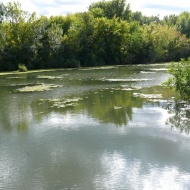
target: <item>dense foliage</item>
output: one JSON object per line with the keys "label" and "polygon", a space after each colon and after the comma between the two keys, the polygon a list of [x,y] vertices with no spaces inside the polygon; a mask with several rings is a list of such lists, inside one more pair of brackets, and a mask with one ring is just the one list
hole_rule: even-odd
{"label": "dense foliage", "polygon": [[168,67],[169,70],[168,71],[171,75],[172,73],[172,77],[171,77],[164,83],[167,85],[175,89],[180,94],[182,98],[187,100],[190,101],[190,57],[186,60],[182,59],[180,62],[176,63],[172,62]]}
{"label": "dense foliage", "polygon": [[90,5],[87,12],[73,14],[69,14],[65,16],[53,16],[49,18],[45,16],[36,17],[35,13],[31,14],[22,10],[20,3],[14,3],[0,4],[0,71],[13,70],[17,70],[19,64],[25,65],[29,69],[54,68],[89,66],[119,64],[127,64],[148,63],[172,61],[178,61],[182,58],[187,58],[190,54],[190,42],[189,38],[190,24],[190,13],[184,12],[178,16],[174,15],[166,16],[162,21],[156,16],[149,17],[143,16],[141,12],[132,12],[129,5],[123,0],[113,0],[111,1],[101,1]]}

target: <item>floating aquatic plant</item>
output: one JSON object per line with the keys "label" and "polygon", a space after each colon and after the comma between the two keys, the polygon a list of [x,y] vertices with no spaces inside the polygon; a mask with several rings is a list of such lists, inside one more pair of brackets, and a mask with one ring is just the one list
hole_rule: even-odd
{"label": "floating aquatic plant", "polygon": [[167,71],[169,69],[165,68],[154,68],[156,69],[152,68],[154,69],[148,69],[151,71]]}
{"label": "floating aquatic plant", "polygon": [[15,91],[22,92],[39,92],[51,90],[53,88],[59,87],[60,85],[47,84],[41,83],[43,84],[40,84],[32,86],[26,86],[18,89]]}
{"label": "floating aquatic plant", "polygon": [[118,66],[108,66],[104,67],[106,66],[100,66],[102,67],[98,67],[84,68],[79,69],[82,70],[102,70],[107,69],[105,70],[109,69],[113,69],[117,67]]}
{"label": "floating aquatic plant", "polygon": [[6,79],[25,79],[27,77],[6,77]]}
{"label": "floating aquatic plant", "polygon": [[137,82],[146,81],[153,80],[151,79],[101,79],[102,81],[115,82]]}
{"label": "floating aquatic plant", "polygon": [[139,73],[146,74],[153,74],[157,72],[146,71],[142,71]]}
{"label": "floating aquatic plant", "polygon": [[142,87],[134,86],[128,87],[130,86],[125,85],[121,85],[121,87],[124,87],[120,90],[129,91],[138,90],[142,89]]}
{"label": "floating aquatic plant", "polygon": [[[47,99],[46,101],[49,101],[47,102],[52,103],[52,106],[50,107],[62,108],[74,106],[77,106],[78,104],[77,102],[81,100],[83,100],[83,99],[79,97],[74,97],[76,98],[68,99]],[[45,101],[46,100],[41,99],[41,101]]]}
{"label": "floating aquatic plant", "polygon": [[64,77],[58,76],[49,76],[45,75],[41,75],[36,78],[43,79],[62,79]]}
{"label": "floating aquatic plant", "polygon": [[123,107],[114,106],[114,108],[115,110],[120,109]]}
{"label": "floating aquatic plant", "polygon": [[148,99],[159,99],[163,98],[162,95],[163,94],[149,94],[137,93],[133,93],[133,97],[138,97]]}

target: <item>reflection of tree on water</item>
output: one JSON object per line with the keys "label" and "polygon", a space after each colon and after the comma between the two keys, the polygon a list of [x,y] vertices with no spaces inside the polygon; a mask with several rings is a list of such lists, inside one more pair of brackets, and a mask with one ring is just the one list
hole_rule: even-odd
{"label": "reflection of tree on water", "polygon": [[5,130],[10,131],[14,130],[15,129],[20,132],[25,132],[28,130],[29,124],[32,118],[32,115],[30,107],[27,100],[19,97],[17,98],[11,98],[13,97],[9,95],[11,94],[6,94],[8,95],[0,97],[0,105],[4,105],[0,110],[0,122]]}
{"label": "reflection of tree on water", "polygon": [[101,122],[109,123],[113,123],[117,125],[117,126],[126,125],[130,119],[131,121],[132,119],[132,108],[135,107],[142,107],[143,102],[141,99],[133,98],[131,92],[129,92],[118,90],[114,90],[114,92],[113,92],[109,90],[103,90],[105,91],[100,91],[96,93],[92,92],[88,95],[88,98],[84,99],[84,107],[87,108],[89,115],[97,119]]}
{"label": "reflection of tree on water", "polygon": [[190,130],[190,106],[185,102],[171,102],[167,104],[165,104],[164,108],[166,108],[171,115],[168,120],[171,125],[171,128],[172,130],[176,128],[177,129],[181,132],[179,133],[184,133],[189,134]]}
{"label": "reflection of tree on water", "polygon": [[[70,104],[66,105],[60,104],[66,101],[62,100],[58,100],[58,102],[45,100],[40,103],[33,105],[33,112],[42,113],[37,115],[38,119],[38,120],[50,112],[53,111],[59,112],[64,114],[69,113],[81,113],[81,111],[85,111],[88,115],[89,116],[100,121],[100,122],[107,123],[113,123],[118,126],[126,125],[130,119],[131,121],[132,119],[132,109],[135,107],[140,108],[143,104],[143,100],[139,98],[135,98],[133,97],[131,92],[124,91],[120,90],[114,90],[108,89],[106,90],[92,91],[80,98],[78,102],[73,102],[71,101],[77,98],[68,97],[70,101],[71,100]],[[54,105],[58,103],[60,103],[59,107]]]}

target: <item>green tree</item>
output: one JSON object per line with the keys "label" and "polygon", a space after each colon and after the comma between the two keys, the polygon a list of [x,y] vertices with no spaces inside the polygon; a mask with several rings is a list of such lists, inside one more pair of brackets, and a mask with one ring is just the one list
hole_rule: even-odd
{"label": "green tree", "polygon": [[141,25],[145,24],[149,25],[153,22],[156,23],[160,23],[160,21],[159,16],[145,16],[141,13],[143,12],[137,11],[135,12],[131,12],[131,20],[134,21],[138,21]]}
{"label": "green tree", "polygon": [[80,58],[81,66],[93,66],[98,65],[97,60],[97,58],[95,54],[96,53],[94,47],[94,34],[95,30],[94,26],[96,21],[95,20],[93,16],[90,12],[85,12],[87,13],[83,13],[79,16],[78,17],[78,29],[79,33],[78,37],[80,45]]}
{"label": "green tree", "polygon": [[127,20],[129,20],[131,11],[130,9],[130,5],[128,3],[127,6],[125,0],[117,0],[107,1],[103,0],[96,3],[92,3],[89,7],[89,11],[91,11],[97,17],[105,17],[109,19],[112,19],[114,16],[120,18]]}
{"label": "green tree", "polygon": [[80,36],[79,38],[80,30],[80,22],[79,15],[68,15],[66,18],[66,22],[67,24],[65,25],[67,29],[67,32],[64,34],[62,44],[60,47],[59,52],[60,57],[62,57],[63,63],[63,67],[67,67],[71,68],[80,67],[79,53],[80,53],[82,47],[80,45]]}
{"label": "green tree", "polygon": [[32,46],[34,37],[32,28],[32,24],[36,18],[34,14],[30,14],[26,12],[21,10],[21,5],[18,3],[9,3],[5,6],[4,19],[0,27],[2,36],[1,37],[2,42],[1,47],[1,51],[0,55],[2,67],[0,68],[3,70],[15,70],[17,69],[19,64],[29,64],[32,59],[33,53]]}
{"label": "green tree", "polygon": [[187,58],[190,54],[190,23],[190,13],[186,12],[181,13],[178,17],[174,15],[170,15],[161,21],[158,16],[145,16],[140,12],[132,12],[129,5],[123,0],[116,0],[106,1],[105,0],[91,4],[88,12],[72,14],[65,16],[53,16],[49,18],[45,16],[37,18],[35,13],[31,14],[21,9],[21,4],[15,3],[0,4],[0,70],[17,70],[18,66],[23,64],[29,69],[67,67],[90,66],[109,64],[124,64],[171,61],[172,60],[176,61],[182,58]]}
{"label": "green tree", "polygon": [[143,17],[142,12],[138,11],[134,12],[132,12],[131,15],[131,19],[134,21],[138,21],[141,25],[144,24],[143,21]]}
{"label": "green tree", "polygon": [[129,24],[127,22],[123,21],[118,21],[118,18],[109,19],[105,18],[97,18],[95,22],[94,29],[94,38],[95,40],[94,45],[95,51],[97,56],[102,58],[106,64],[123,64],[126,62],[127,48],[127,36],[130,30]]}
{"label": "green tree", "polygon": [[145,62],[149,61],[150,62],[160,62],[167,61],[176,60],[176,54],[180,52],[179,51],[178,47],[182,48],[182,45],[178,43],[182,40],[182,36],[179,31],[178,33],[175,28],[176,27],[169,27],[168,25],[164,25],[153,23],[152,24],[143,26],[143,31],[144,51],[146,56],[147,54],[147,59]]}
{"label": "green tree", "polygon": [[173,15],[165,16],[164,17],[162,21],[163,24],[170,26],[175,26],[177,22],[178,18],[178,16],[174,14]]}
{"label": "green tree", "polygon": [[190,38],[190,13],[188,12],[182,12],[179,16],[177,20],[177,21],[176,25],[178,30],[183,34],[186,34],[187,37]]}

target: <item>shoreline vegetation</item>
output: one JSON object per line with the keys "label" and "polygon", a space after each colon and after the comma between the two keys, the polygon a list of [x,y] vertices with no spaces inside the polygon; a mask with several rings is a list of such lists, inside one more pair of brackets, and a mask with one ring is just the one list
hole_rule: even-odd
{"label": "shoreline vegetation", "polygon": [[180,58],[187,59],[190,55],[190,12],[183,12],[179,15],[169,15],[161,19],[157,16],[144,16],[140,11],[134,12],[130,9],[130,5],[124,0],[112,0],[110,1],[100,1],[89,6],[88,11],[73,14],[69,14],[65,16],[52,16],[49,18],[45,16],[37,17],[35,13],[31,14],[21,9],[21,5],[17,2],[4,4],[0,3],[0,71],[14,71],[18,70],[24,72],[28,70],[42,69],[65,68],[91,67],[96,66],[119,65],[141,64],[180,61]]}
{"label": "shoreline vegetation", "polygon": [[27,72],[28,70],[70,68],[105,66],[160,63],[174,61],[179,63],[168,65],[169,73],[174,76],[165,83],[169,86],[174,86],[175,91],[179,92],[182,98],[189,100],[190,96],[189,84],[190,82],[189,70],[190,54],[190,12],[183,12],[178,15],[169,15],[161,19],[157,16],[146,17],[139,11],[133,12],[125,0],[114,0],[106,1],[102,0],[91,4],[86,12],[81,12],[64,16],[52,16],[49,18],[45,16],[37,17],[35,12],[31,14],[21,9],[21,4],[17,2],[4,4],[0,3],[0,72],[10,71]]}
{"label": "shoreline vegetation", "polygon": [[[165,67],[169,70],[166,71],[170,74],[171,74],[171,78],[170,76],[167,81],[163,84],[173,89],[180,94],[180,97],[184,100],[186,100],[188,105],[190,105],[190,58],[189,56],[188,60],[181,59],[181,61],[177,63],[175,63],[173,62]],[[190,108],[187,109],[190,110]]]}

